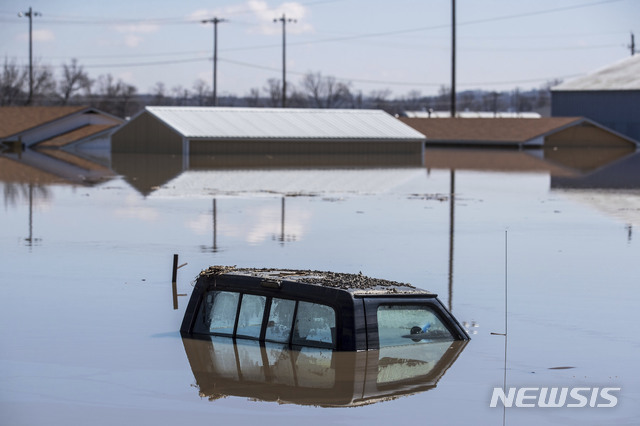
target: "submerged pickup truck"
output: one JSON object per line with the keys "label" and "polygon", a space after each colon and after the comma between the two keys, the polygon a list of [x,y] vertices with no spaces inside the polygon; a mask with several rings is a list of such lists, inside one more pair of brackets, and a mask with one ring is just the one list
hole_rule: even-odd
{"label": "submerged pickup truck", "polygon": [[342,351],[361,351],[396,346],[470,339],[466,331],[433,293],[405,284],[353,274],[304,270],[239,268],[222,266],[215,266],[201,272],[196,281],[181,327],[182,337],[221,336],[284,344],[290,347],[314,347]]}

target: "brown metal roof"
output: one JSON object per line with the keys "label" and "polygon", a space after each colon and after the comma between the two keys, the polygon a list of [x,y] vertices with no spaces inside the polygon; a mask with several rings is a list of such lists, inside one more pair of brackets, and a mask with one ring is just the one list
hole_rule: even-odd
{"label": "brown metal roof", "polygon": [[109,129],[117,127],[117,124],[109,125],[111,124],[89,124],[41,142],[37,143],[37,148],[58,148],[103,132]]}
{"label": "brown metal roof", "polygon": [[22,163],[18,160],[2,156],[0,156],[0,181],[7,183],[26,183],[47,184],[64,182],[64,179],[49,172],[41,170],[34,166]]}
{"label": "brown metal roof", "polygon": [[12,107],[0,107],[0,138],[10,137],[26,130],[37,127],[64,117],[87,109],[87,106],[51,106],[21,107],[10,106]]}
{"label": "brown metal roof", "polygon": [[583,120],[581,117],[549,117],[532,119],[528,118],[404,118],[400,120],[426,136],[428,142],[452,142],[510,144],[516,143],[520,144],[548,134]]}

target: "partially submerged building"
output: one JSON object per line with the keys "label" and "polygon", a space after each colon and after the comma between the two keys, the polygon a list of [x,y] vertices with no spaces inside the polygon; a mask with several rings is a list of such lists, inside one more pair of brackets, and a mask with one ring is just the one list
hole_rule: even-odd
{"label": "partially submerged building", "polygon": [[99,139],[103,142],[102,148],[106,148],[108,141],[108,134],[125,121],[94,108],[85,106],[30,106],[18,107],[12,106],[10,107],[0,107],[0,142],[7,144],[19,144],[25,147],[34,148],[69,148],[93,142]]}
{"label": "partially submerged building", "polygon": [[147,107],[115,132],[111,138],[112,153],[172,154],[181,156],[188,162],[190,157],[214,157],[223,161],[235,158],[262,157],[278,158],[296,156],[305,156],[320,164],[322,158],[328,157],[327,162],[353,157],[370,156],[383,156],[392,163],[395,156],[412,157],[420,161],[425,139],[424,135],[402,123],[392,116],[380,110],[236,108],[216,107]]}
{"label": "partially submerged building", "polygon": [[640,55],[636,54],[619,62],[584,76],[561,83],[551,89],[551,113],[553,117],[572,116],[584,116],[628,137],[640,142]]}
{"label": "partially submerged building", "polygon": [[[108,165],[108,158],[103,157],[99,149],[108,152],[109,133],[122,124],[123,120],[90,107],[82,106],[53,106],[15,107],[0,107],[0,180],[14,184],[46,184],[55,183],[92,184],[114,176]],[[87,154],[89,148],[96,153]]]}
{"label": "partially submerged building", "polygon": [[627,136],[620,134],[584,117],[544,117],[542,118],[401,118],[400,120],[426,136],[426,144],[440,146],[463,146],[480,147],[484,146],[501,147],[532,148],[575,147],[595,147],[618,148],[630,150],[635,150],[638,145],[636,141]]}

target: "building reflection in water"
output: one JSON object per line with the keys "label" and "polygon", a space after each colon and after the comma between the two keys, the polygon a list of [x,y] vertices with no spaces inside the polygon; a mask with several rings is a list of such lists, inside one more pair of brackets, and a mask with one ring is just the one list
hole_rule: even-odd
{"label": "building reflection in water", "polygon": [[229,396],[241,397],[261,401],[329,407],[357,406],[380,402],[433,389],[465,348],[467,341],[434,342],[408,346],[389,347],[378,350],[355,352],[337,352],[327,349],[304,347],[293,349],[281,344],[238,340],[235,344],[231,338],[213,336],[202,339],[183,338],[183,343],[200,395],[212,401]]}
{"label": "building reflection in water", "polygon": [[107,167],[88,158],[61,150],[37,150],[27,149],[5,150],[3,144],[0,148],[0,181],[3,185],[4,205],[17,205],[21,199],[28,199],[28,233],[24,240],[27,246],[31,247],[40,243],[41,239],[34,236],[34,207],[40,202],[50,200],[52,196],[49,185],[71,185],[92,186],[105,181],[113,177],[113,172]]}
{"label": "building reflection in water", "polygon": [[[291,216],[286,210],[286,198],[291,196],[314,195],[324,192],[338,192],[360,194],[382,192],[397,183],[403,182],[417,170],[441,169],[450,171],[449,206],[449,233],[448,308],[453,309],[456,185],[466,171],[517,173],[542,173],[550,175],[550,188],[577,198],[610,215],[619,216],[637,210],[620,204],[621,198],[614,192],[640,189],[640,153],[631,148],[549,148],[530,150],[426,147],[424,157],[353,156],[349,157],[289,155],[269,156],[226,155],[222,156],[191,156],[187,162],[177,155],[111,154],[111,171],[103,165],[90,159],[59,150],[43,152],[30,150],[16,153],[6,152],[0,155],[0,179],[4,184],[4,205],[15,204],[18,196],[29,199],[28,233],[24,240],[30,245],[39,241],[33,234],[33,208],[37,201],[49,197],[47,190],[48,184],[65,184],[91,186],[112,178],[117,173],[144,197],[156,194],[163,196],[212,196],[212,245],[202,246],[202,251],[216,253],[221,250],[218,237],[222,225],[219,220],[220,197],[258,193],[280,195],[278,231],[272,230],[271,239],[282,245],[296,241],[299,236],[292,231]],[[625,222],[625,238],[631,241],[634,226],[640,226],[640,217],[627,214],[619,218]],[[600,190],[585,197],[585,190]]]}
{"label": "building reflection in water", "polygon": [[[346,193],[373,193],[386,190],[375,185],[393,185],[395,179],[400,182],[416,170],[427,168],[427,177],[432,169],[448,170],[450,174],[449,187],[448,308],[453,311],[454,276],[456,184],[458,179],[464,179],[464,172],[539,173],[551,176],[551,189],[577,187],[623,187],[640,188],[640,155],[631,148],[548,148],[531,150],[427,147],[423,159],[409,158],[396,158],[388,165],[382,156],[352,159],[335,162],[335,158],[316,158],[298,155],[264,156],[192,156],[186,164],[180,156],[166,155],[112,154],[112,167],[145,197],[154,194],[172,197],[209,194],[213,197],[212,219],[213,225],[213,246],[201,246],[203,251],[215,253],[220,250],[218,236],[221,226],[218,219],[219,197],[258,193],[280,195],[279,233],[272,231],[272,240],[284,245],[296,241],[297,235],[287,231],[287,220],[291,220],[286,211],[286,197],[302,195],[316,195],[320,192],[342,191]],[[627,235],[631,236],[634,222],[629,220]],[[375,176],[384,178],[374,182]],[[401,171],[394,175],[391,171]]]}

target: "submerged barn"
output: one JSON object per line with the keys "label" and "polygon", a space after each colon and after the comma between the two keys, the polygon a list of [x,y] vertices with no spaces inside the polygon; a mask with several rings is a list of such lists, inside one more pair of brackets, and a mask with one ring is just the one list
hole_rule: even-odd
{"label": "submerged barn", "polygon": [[552,111],[552,116],[583,116],[595,121],[615,131],[640,141],[640,54],[636,54],[617,63],[582,77],[567,81],[551,89]]}
{"label": "submerged barn", "polygon": [[17,143],[30,148],[69,148],[92,143],[98,139],[108,139],[107,135],[123,122],[123,120],[94,108],[85,106],[11,106],[7,107],[0,107],[0,142]]}
{"label": "submerged barn", "polygon": [[619,148],[629,150],[635,150],[637,146],[636,142],[630,138],[604,127],[597,123],[583,117],[546,117],[544,118],[401,118],[400,120],[425,135],[427,146],[434,145],[438,146],[501,147],[532,148],[585,147]]}
{"label": "submerged barn", "polygon": [[296,109],[202,107],[147,107],[112,135],[112,153],[125,153],[182,154],[185,159],[192,155],[219,156],[326,155],[334,156],[351,155],[404,155],[421,156],[425,139],[423,135],[385,112],[378,110]]}

